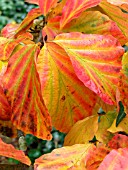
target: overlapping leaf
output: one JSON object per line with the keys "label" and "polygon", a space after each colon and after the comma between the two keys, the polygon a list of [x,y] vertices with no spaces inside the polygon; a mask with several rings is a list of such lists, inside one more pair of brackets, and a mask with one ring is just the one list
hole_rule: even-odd
{"label": "overlapping leaf", "polygon": [[120,134],[117,134],[109,141],[108,146],[112,149],[126,148],[128,148],[128,136]]}
{"label": "overlapping leaf", "polygon": [[86,144],[77,144],[69,147],[65,147],[53,150],[51,153],[47,154],[44,155],[37,159],[36,160],[34,165],[34,169],[37,170],[44,170],[48,169],[57,170],[68,170],[66,169],[80,170],[78,169],[86,170],[85,166],[85,162],[86,156],[90,149],[95,148],[93,145],[89,144],[85,145]]}
{"label": "overlapping leaf", "polygon": [[95,6],[99,4],[101,0],[92,0],[94,1],[86,0],[69,0],[71,1],[66,1],[66,3],[62,11],[62,15],[60,23],[60,27],[62,28],[69,22],[73,19],[79,17],[82,12],[87,9]]}
{"label": "overlapping leaf", "polygon": [[87,158],[86,166],[87,170],[97,170],[100,164],[108,153],[110,152],[110,149],[106,147],[102,146],[98,147],[96,147],[94,148],[89,151],[86,160]]}
{"label": "overlapping leaf", "polygon": [[23,33],[30,28],[33,23],[33,20],[42,15],[42,14],[39,8],[34,8],[36,9],[33,9],[29,12],[25,18],[21,23],[17,30],[15,32],[15,37],[17,37],[21,34]]}
{"label": "overlapping leaf", "polygon": [[30,159],[26,156],[25,155],[23,151],[15,149],[11,144],[7,144],[2,141],[0,137],[0,155],[3,156],[13,158],[20,161],[21,162],[25,164],[30,165],[31,163]]}
{"label": "overlapping leaf", "polygon": [[17,51],[10,59],[8,65],[7,70],[4,76],[3,83],[4,81],[4,90],[8,100],[11,105],[12,111],[13,113],[11,119],[14,125],[19,129],[25,132],[25,133],[29,133],[34,135],[40,138],[49,140],[51,137],[50,130],[51,132],[51,124],[49,115],[44,103],[41,93],[41,88],[38,74],[36,68],[35,64],[35,60],[37,55],[38,48],[37,45],[27,45],[29,46],[24,46]]}
{"label": "overlapping leaf", "polygon": [[93,112],[97,112],[94,107],[96,103],[97,97],[92,91],[85,87],[83,83],[78,79],[75,73],[68,55],[66,53],[63,48],[62,48],[56,44],[51,42],[46,44],[45,45],[42,49],[38,57],[38,60],[37,67],[40,77],[42,88],[42,92],[45,103],[47,107],[52,118],[53,125],[59,130],[64,132],[68,132],[74,124],[77,121],[89,116],[93,114]]}
{"label": "overlapping leaf", "polygon": [[127,170],[128,168],[127,160],[128,156],[128,148],[121,148],[123,149],[113,150],[105,157],[103,161],[100,165],[98,169],[99,170],[115,170],[113,169],[118,170]]}
{"label": "overlapping leaf", "polygon": [[[63,29],[64,32],[80,32],[88,34],[96,34],[107,35],[111,35],[118,39],[122,46],[123,45],[128,41],[128,40],[122,33],[120,29],[118,27],[116,23],[111,20],[110,19],[108,16],[103,14],[98,11],[86,11],[82,13],[78,18],[73,20],[66,25]],[[57,29],[57,21],[54,19],[49,21],[48,25],[52,26],[53,29]]]}
{"label": "overlapping leaf", "polygon": [[121,67],[121,62],[120,64],[119,58],[123,55],[124,51],[124,50],[120,45],[117,40],[111,36],[104,36],[100,35],[90,34],[85,35],[80,33],[75,32],[73,33],[61,34],[56,37],[54,41],[56,43],[65,49],[68,55],[69,55],[76,74],[80,80],[84,83],[85,86],[89,88],[101,97],[103,101],[109,104],[114,104],[115,102],[115,96],[118,80],[118,75],[120,71]]}
{"label": "overlapping leaf", "polygon": [[128,128],[127,124],[128,120],[128,116],[126,116],[119,124],[116,128],[116,118],[110,128],[108,128],[108,131],[112,132],[110,133],[123,132],[128,133]]}
{"label": "overlapping leaf", "polygon": [[106,130],[112,125],[112,124],[114,120],[116,117],[116,113],[115,111],[111,111],[103,115],[100,115],[99,120],[98,129],[95,135],[97,140],[103,143],[108,143],[108,141],[112,138],[112,134]]}
{"label": "overlapping leaf", "polygon": [[72,128],[66,136],[65,138],[64,145],[67,146],[73,145],[76,144],[80,144],[87,143],[91,140],[92,140],[98,128],[98,115],[95,115],[91,116],[77,122]]}
{"label": "overlapping leaf", "polygon": [[25,0],[26,2],[39,5],[39,0]]}
{"label": "overlapping leaf", "polygon": [[110,4],[117,5],[128,4],[128,0],[107,0],[107,2],[112,3]]}
{"label": "overlapping leaf", "polygon": [[100,4],[100,6],[111,19],[116,22],[118,26],[121,30],[124,35],[128,38],[128,28],[127,30],[128,26],[128,14],[123,12],[120,8],[107,2],[107,0],[102,0]]}

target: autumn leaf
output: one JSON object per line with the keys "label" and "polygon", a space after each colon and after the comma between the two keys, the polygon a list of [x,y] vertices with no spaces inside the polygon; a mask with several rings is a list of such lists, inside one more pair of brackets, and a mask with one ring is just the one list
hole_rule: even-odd
{"label": "autumn leaf", "polygon": [[123,132],[128,133],[128,128],[127,124],[128,120],[128,116],[126,114],[126,117],[121,121],[117,127],[116,126],[116,119],[114,120],[110,128],[108,128],[108,131],[112,133],[121,132]]}
{"label": "autumn leaf", "polygon": [[[86,11],[82,13],[78,18],[74,19],[66,25],[65,26],[62,30],[64,32],[81,32],[87,34],[94,34],[107,35],[111,35],[118,39],[122,46],[123,45],[128,41],[128,38],[126,38],[118,27],[116,23],[111,20],[110,19],[107,15],[105,15],[98,11]],[[59,26],[59,23],[54,19],[53,21],[53,19],[48,22],[48,24],[49,26],[56,31],[57,27],[57,22]]]}
{"label": "autumn leaf", "polygon": [[62,48],[56,44],[51,42],[45,44],[43,48],[42,48],[38,57],[37,65],[37,69],[39,73],[40,77],[42,90],[43,98],[51,116],[53,125],[54,126],[58,129],[63,132],[68,132],[74,124],[76,122],[97,112],[98,111],[94,109],[96,103],[97,97],[92,91],[85,87],[83,83],[78,79],[75,73],[73,68],[69,57],[66,53],[63,48]]}
{"label": "autumn leaf", "polygon": [[92,140],[98,128],[98,115],[95,115],[88,117],[75,123],[75,124],[68,133],[65,138],[64,143],[65,146],[68,146],[76,144],[82,144],[87,143],[91,140]]}
{"label": "autumn leaf", "polygon": [[98,169],[99,170],[115,170],[113,169],[118,170],[127,170],[128,168],[127,160],[128,156],[128,148],[121,148],[117,150],[112,150],[104,159],[102,163],[100,165]]}
{"label": "autumn leaf", "polygon": [[108,153],[110,152],[110,149],[104,146],[99,146],[101,147],[96,147],[92,149],[90,149],[86,157],[87,162],[86,160],[86,166],[87,170],[97,170],[97,168],[98,168],[100,164]]}
{"label": "autumn leaf", "polygon": [[108,146],[109,147],[112,149],[126,148],[128,148],[128,136],[120,134],[117,134],[109,141]]}
{"label": "autumn leaf", "polygon": [[77,144],[69,147],[68,146],[53,150],[51,153],[47,154],[44,155],[35,160],[34,169],[37,170],[44,170],[48,169],[57,170],[66,170],[68,169],[79,170],[80,167],[82,170],[86,170],[85,166],[85,162],[86,156],[89,151],[91,148],[95,148],[96,147],[90,144],[84,145],[86,144]]}
{"label": "autumn leaf", "polygon": [[128,4],[128,0],[107,0],[107,2],[111,3],[111,4],[116,5],[119,6],[117,5]]}
{"label": "autumn leaf", "polygon": [[0,137],[0,155],[3,156],[16,159],[17,160],[25,164],[30,166],[31,162],[29,158],[26,156],[25,155],[23,151],[15,149],[11,144],[7,144],[2,141]]}
{"label": "autumn leaf", "polygon": [[100,96],[103,101],[111,105],[115,103],[116,93],[117,84],[119,80],[118,75],[120,72],[121,66],[121,62],[117,60],[123,55],[124,51],[124,50],[120,45],[117,40],[111,36],[107,36],[91,34],[87,34],[87,35],[76,32],[73,33],[68,33],[57,35],[54,41],[54,42],[63,47],[69,56],[76,74],[78,77],[84,84],[87,87],[91,90],[95,92],[98,96]]}
{"label": "autumn leaf", "polygon": [[78,18],[82,12],[89,8],[93,7],[99,4],[101,0],[92,0],[94,1],[86,0],[69,0],[71,1],[66,1],[66,3],[62,11],[62,15],[60,23],[60,27],[62,28],[73,19],[76,18]]}
{"label": "autumn leaf", "polygon": [[30,28],[33,23],[34,19],[35,19],[40,16],[42,15],[42,14],[39,8],[34,8],[36,9],[33,9],[29,12],[25,18],[21,23],[17,30],[15,32],[15,38],[19,36],[19,35],[23,33]]}
{"label": "autumn leaf", "polygon": [[[123,12],[120,8],[107,2],[107,0],[102,0],[100,4],[98,5],[104,10],[105,14],[106,14],[114,21],[115,21],[122,32],[126,37],[127,39],[128,37],[128,28],[127,30],[128,26],[128,21],[127,23],[128,19],[128,14]],[[119,2],[118,0],[117,2]],[[116,10],[116,14],[115,12]]]}
{"label": "autumn leaf", "polygon": [[16,30],[18,29],[19,25],[19,24],[10,23],[6,25],[1,31],[1,35],[4,37],[9,38],[13,38],[14,35]]}
{"label": "autumn leaf", "polygon": [[10,120],[11,116],[11,108],[4,93],[2,86],[0,84],[0,120]]}
{"label": "autumn leaf", "polygon": [[25,0],[26,2],[39,5],[39,0]]}
{"label": "autumn leaf", "polygon": [[24,46],[14,53],[10,59],[8,65],[7,70],[4,76],[3,81],[4,87],[4,91],[11,106],[13,114],[12,115],[11,119],[14,125],[25,133],[33,134],[39,138],[50,140],[51,138],[51,133],[50,135],[51,127],[51,122],[49,114],[44,104],[44,102],[41,93],[41,88],[39,78],[39,76],[37,72],[35,62],[37,55],[38,50],[39,50],[37,45],[26,45],[28,46]]}
{"label": "autumn leaf", "polygon": [[108,143],[108,142],[112,137],[113,135],[109,132],[107,130],[112,124],[114,120],[116,117],[116,112],[114,111],[109,111],[109,112],[103,115],[102,114],[98,117],[100,117],[98,125],[98,129],[95,135],[97,140],[103,143]]}

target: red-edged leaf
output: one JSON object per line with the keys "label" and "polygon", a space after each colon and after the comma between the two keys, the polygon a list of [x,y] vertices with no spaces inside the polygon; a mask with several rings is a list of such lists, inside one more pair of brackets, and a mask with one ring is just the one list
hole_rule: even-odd
{"label": "red-edged leaf", "polygon": [[99,170],[127,170],[128,168],[127,157],[128,159],[128,148],[122,148],[124,149],[113,150],[105,157],[103,161],[100,165],[98,169]]}
{"label": "red-edged leaf", "polygon": [[33,134],[39,138],[50,140],[51,138],[51,133],[50,135],[51,127],[51,123],[49,115],[44,103],[41,93],[41,88],[38,74],[36,69],[35,62],[37,55],[38,48],[37,45],[27,45],[29,46],[24,46],[17,51],[10,59],[8,65],[7,70],[5,74],[3,79],[4,85],[4,90],[9,101],[11,105],[12,111],[13,113],[11,119],[14,125],[19,129],[27,133]]}
{"label": "red-edged leaf", "polygon": [[128,136],[120,134],[116,134],[111,140],[110,142],[109,140],[108,146],[113,149],[126,148],[128,148]]}
{"label": "red-edged leaf", "polygon": [[101,0],[92,0],[94,1],[86,0],[69,0],[71,1],[67,1],[63,9],[62,13],[62,17],[60,23],[60,27],[62,28],[69,22],[73,19],[79,17],[82,12],[87,9],[95,6],[99,4]]}
{"label": "red-edged leaf", "polygon": [[11,23],[7,24],[3,29],[2,28],[1,35],[7,38],[12,38],[14,35],[16,30],[18,29],[19,25],[20,24],[16,24]]}
{"label": "red-edged leaf", "polygon": [[96,147],[92,149],[89,150],[91,151],[89,151],[87,156],[86,159],[87,159],[86,166],[87,170],[97,170],[97,168],[98,168],[100,164],[108,153],[110,152],[110,149],[106,147],[102,146],[100,147]]}
{"label": "red-edged leaf", "polygon": [[107,2],[111,3],[111,4],[116,5],[119,6],[117,5],[128,4],[128,0],[107,0]]}
{"label": "red-edged leaf", "polygon": [[52,28],[47,25],[43,28],[42,33],[43,37],[47,36],[47,41],[50,41],[54,39],[55,38],[57,34]]}
{"label": "red-edged leaf", "polygon": [[10,120],[11,116],[11,108],[4,93],[3,89],[0,85],[0,120]]}
{"label": "red-edged leaf", "polygon": [[56,43],[65,49],[70,58],[76,74],[80,80],[84,83],[84,85],[93,91],[101,97],[103,101],[109,104],[113,104],[115,103],[116,95],[115,97],[118,80],[118,75],[120,71],[121,67],[121,63],[119,59],[123,54],[124,53],[124,49],[123,49],[115,38],[111,36],[107,36],[91,34],[87,34],[87,35],[75,32],[73,33],[61,34],[57,36],[56,37],[54,41]]}
{"label": "red-edged leaf", "polygon": [[32,4],[36,4],[39,5],[39,0],[24,0],[27,2]]}
{"label": "red-edged leaf", "polygon": [[42,0],[44,1],[40,0],[39,0],[39,4],[41,11],[43,15],[47,15],[47,13],[51,11],[51,9],[57,6],[58,0]]}
{"label": "red-edged leaf", "polygon": [[[116,23],[111,20],[110,19],[107,15],[105,15],[98,11],[85,11],[76,19],[74,19],[66,25],[65,26],[62,30],[64,32],[81,32],[87,34],[94,34],[107,35],[111,35],[118,39],[122,46],[123,45],[128,41],[128,38],[125,37],[119,28]],[[57,23],[59,26],[59,22],[57,22],[57,20],[50,19],[52,20],[49,20],[48,24],[53,30],[57,30]]]}
{"label": "red-edged leaf", "polygon": [[93,92],[84,86],[84,85],[77,77],[72,66],[69,56],[66,53],[63,48],[62,48],[55,43],[49,42],[43,47],[38,57],[37,67],[40,77],[43,97],[46,105],[52,118],[52,122],[55,127],[61,131],[65,132],[69,131],[76,121],[80,120],[93,114],[93,112],[97,112],[94,107],[96,103],[97,97]]}
{"label": "red-edged leaf", "polygon": [[75,123],[75,124],[71,129],[67,135],[66,135],[64,143],[65,146],[68,146],[76,144],[82,144],[87,143],[91,140],[92,140],[98,128],[98,115],[94,115],[89,117],[88,117]]}
{"label": "red-edged leaf", "polygon": [[42,15],[42,14],[39,8],[34,8],[36,9],[32,9],[27,15],[18,28],[15,32],[15,37],[17,37],[21,34],[23,33],[30,28],[33,23],[33,20]]}
{"label": "red-edged leaf", "polygon": [[0,134],[11,138],[17,138],[17,130],[15,126],[14,127],[11,121],[12,120],[6,121],[0,120]]}
{"label": "red-edged leaf", "polygon": [[[107,2],[107,0],[102,0],[100,4],[100,7],[104,10],[105,14],[106,14],[114,21],[115,21],[122,32],[126,37],[127,39],[128,37],[128,28],[127,30],[128,26],[128,21],[127,23],[128,19],[128,14],[123,12],[121,9],[121,8],[118,7]],[[115,12],[116,10],[116,14]]]}
{"label": "red-edged leaf", "polygon": [[3,156],[13,158],[20,161],[21,162],[25,164],[30,165],[31,163],[30,159],[26,156],[25,155],[23,151],[15,149],[11,144],[7,144],[2,141],[0,137],[0,155]]}
{"label": "red-edged leaf", "polygon": [[55,170],[65,170],[69,169],[78,170],[86,170],[85,166],[85,162],[86,156],[90,149],[95,148],[96,147],[90,144],[87,145],[83,144],[77,144],[69,147],[65,147],[53,150],[51,153],[47,154],[44,155],[37,159],[36,160],[34,166],[34,170],[46,170],[50,169]]}

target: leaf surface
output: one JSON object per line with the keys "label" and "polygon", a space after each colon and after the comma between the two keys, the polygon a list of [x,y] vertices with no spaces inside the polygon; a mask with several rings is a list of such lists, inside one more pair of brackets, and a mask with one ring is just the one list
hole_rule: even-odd
{"label": "leaf surface", "polygon": [[113,149],[126,148],[128,148],[128,136],[120,134],[117,134],[109,141],[108,146]]}
{"label": "leaf surface", "polygon": [[34,19],[36,19],[38,17],[42,15],[42,14],[39,8],[34,8],[36,9],[33,9],[29,12],[25,18],[21,23],[17,30],[15,32],[15,37],[19,37],[18,36],[23,33],[30,28],[33,23]]}
{"label": "leaf surface", "polygon": [[62,28],[69,22],[73,19],[79,17],[82,12],[87,9],[95,6],[99,4],[101,0],[92,0],[94,1],[86,0],[69,0],[71,1],[66,1],[66,3],[62,11],[62,17],[60,23],[60,27]]}
{"label": "leaf surface", "polygon": [[128,168],[127,160],[128,156],[128,148],[122,148],[124,149],[113,150],[105,157],[103,161],[100,165],[98,169],[99,170],[115,170],[113,169],[117,170],[115,169],[120,170],[127,170]]}
{"label": "leaf surface", "polygon": [[86,166],[87,170],[97,170],[100,164],[108,153],[110,152],[110,149],[106,147],[102,146],[98,147],[96,147],[92,149],[89,150],[91,151],[89,151],[87,156],[86,159],[87,159]]}
{"label": "leaf surface", "polygon": [[52,8],[56,7],[58,3],[58,0],[42,0],[44,1],[40,0],[39,0],[39,4],[42,14],[46,16],[48,13],[49,12],[50,12]]}
{"label": "leaf surface", "polygon": [[[105,15],[98,11],[86,11],[82,13],[78,18],[74,19],[66,25],[65,26],[62,30],[64,32],[81,32],[87,34],[94,34],[107,35],[111,35],[118,39],[122,46],[123,45],[128,41],[128,38],[125,37],[119,28],[116,23],[111,20],[110,19],[107,15]],[[57,21],[55,20],[50,20],[48,24],[48,25],[52,26],[53,29],[57,29]]]}
{"label": "leaf surface", "polygon": [[116,121],[116,128],[123,119],[124,117],[125,119],[126,113],[124,111],[124,105],[123,107],[122,102],[119,102],[119,111]]}
{"label": "leaf surface", "polygon": [[97,97],[92,91],[85,87],[83,83],[78,79],[75,73],[73,68],[69,57],[63,48],[62,48],[56,44],[51,42],[49,42],[43,47],[38,57],[37,67],[40,77],[43,97],[46,105],[52,118],[52,122],[55,127],[61,131],[66,132],[68,132],[74,124],[75,122],[91,115],[95,112],[97,112],[94,107],[96,103]]}
{"label": "leaf surface", "polygon": [[110,133],[123,132],[128,133],[128,126],[127,125],[128,121],[128,117],[126,114],[126,117],[121,121],[117,127],[116,126],[116,118],[109,129],[108,127],[108,131],[112,132]]}
{"label": "leaf surface", "polygon": [[122,11],[120,8],[107,2],[107,0],[102,0],[100,4],[99,4],[100,6],[109,17],[114,21],[115,21],[122,32],[126,37],[127,39],[128,37],[128,28],[127,30],[128,26],[128,21],[127,23],[128,19],[128,14],[123,12]]}
{"label": "leaf surface", "polygon": [[108,143],[108,141],[112,138],[112,134],[106,130],[112,125],[112,124],[114,120],[116,117],[116,113],[115,111],[111,111],[105,114],[100,116],[98,127],[98,129],[95,135],[97,140],[103,143]]}
{"label": "leaf surface", "polygon": [[10,120],[11,116],[11,108],[4,93],[2,86],[0,84],[0,120]]}
{"label": "leaf surface", "polygon": [[95,115],[88,117],[75,123],[75,124],[68,133],[65,138],[64,143],[65,146],[68,146],[76,144],[82,144],[87,143],[91,140],[92,140],[98,128],[98,115]]}
{"label": "leaf surface", "polygon": [[54,42],[58,44],[65,49],[70,58],[76,74],[80,80],[84,83],[84,85],[101,97],[102,100],[107,103],[111,105],[115,103],[115,99],[116,87],[119,80],[118,77],[121,67],[121,62],[117,60],[123,55],[124,51],[124,50],[120,45],[117,40],[111,36],[107,36],[91,34],[87,35],[75,32],[73,33],[68,33],[57,35],[54,41]]}
{"label": "leaf surface", "polygon": [[39,0],[25,0],[25,2],[26,2],[39,5]]}
{"label": "leaf surface", "polygon": [[93,148],[94,148],[94,146],[90,144],[84,145],[86,144],[78,144],[68,147],[64,147],[57,149],[53,150],[51,153],[47,154],[44,155],[37,159],[36,160],[34,165],[34,169],[37,170],[44,170],[48,169],[57,170],[66,170],[68,169],[79,170],[80,167],[82,170],[86,170],[85,166],[85,162],[84,159],[86,159],[86,156],[90,149]]}
{"label": "leaf surface", "polygon": [[51,127],[51,122],[50,117],[43,100],[41,93],[41,87],[39,79],[39,76],[36,69],[35,60],[36,59],[38,50],[39,50],[37,45],[27,45],[29,46],[24,46],[14,53],[14,55],[10,58],[6,72],[3,79],[4,89],[5,93],[10,104],[13,112],[11,119],[14,125],[19,129],[26,133],[32,134],[38,137],[39,138],[50,140],[51,138],[51,133],[50,135]]}
{"label": "leaf surface", "polygon": [[128,4],[128,0],[107,0],[107,2],[111,3],[111,4],[116,5],[119,6],[117,5]]}
{"label": "leaf surface", "polygon": [[21,162],[30,166],[31,162],[29,158],[26,156],[25,155],[23,151],[15,149],[11,144],[7,144],[2,141],[0,137],[0,155],[3,156],[11,158],[13,158],[20,161]]}

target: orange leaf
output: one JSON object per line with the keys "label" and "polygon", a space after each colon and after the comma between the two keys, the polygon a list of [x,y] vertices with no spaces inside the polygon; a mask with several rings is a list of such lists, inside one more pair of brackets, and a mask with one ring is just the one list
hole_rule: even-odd
{"label": "orange leaf", "polygon": [[30,28],[33,23],[34,19],[35,19],[40,16],[42,15],[42,14],[39,8],[34,8],[36,9],[33,9],[29,12],[25,18],[21,23],[17,30],[15,32],[15,38],[19,36],[19,35],[23,33]]}
{"label": "orange leaf", "polygon": [[[62,30],[64,32],[81,32],[87,34],[94,34],[107,35],[111,35],[118,39],[122,46],[123,45],[128,41],[128,38],[125,37],[119,28],[116,23],[111,20],[110,19],[107,15],[105,15],[98,11],[86,11],[82,13],[78,18],[74,19],[66,25],[65,26]],[[53,21],[53,19],[48,22],[48,24],[51,28],[55,30],[57,29],[57,23],[59,26],[59,23],[54,19]]]}
{"label": "orange leaf", "polygon": [[18,29],[19,25],[19,24],[10,23],[8,24],[2,29],[1,34],[3,36],[7,38],[12,38],[14,35],[16,30]]}
{"label": "orange leaf", "polygon": [[39,0],[39,4],[41,11],[43,15],[47,15],[48,13],[49,12],[50,12],[52,8],[56,7],[58,3],[58,0],[45,0],[41,1],[43,0]]}
{"label": "orange leaf", "polygon": [[61,131],[66,132],[68,132],[74,124],[77,121],[89,116],[93,114],[93,112],[97,112],[98,111],[94,109],[96,103],[97,97],[92,91],[85,87],[83,83],[78,79],[75,73],[73,68],[69,57],[64,50],[64,49],[59,46],[55,43],[50,42],[45,44],[40,53],[38,57],[37,67],[40,77],[42,89],[43,98],[47,107],[52,118],[52,122],[55,127]]}
{"label": "orange leaf", "polygon": [[64,147],[57,149],[53,150],[51,153],[47,154],[44,155],[37,159],[36,160],[34,166],[34,170],[46,170],[50,169],[55,170],[66,170],[68,169],[79,170],[80,167],[81,169],[82,170],[86,170],[85,166],[85,162],[86,156],[90,149],[96,147],[90,144],[87,145],[83,144],[77,144],[69,147]]}
{"label": "orange leaf", "polygon": [[91,34],[83,34],[76,32],[72,33],[68,33],[57,35],[54,41],[56,43],[65,49],[70,58],[76,74],[80,80],[84,83],[84,85],[101,97],[103,101],[111,105],[115,103],[116,97],[116,91],[118,80],[118,75],[120,72],[121,67],[121,63],[122,62],[118,61],[123,54],[124,53],[124,49],[123,49],[115,38],[111,36],[107,36]]}
{"label": "orange leaf", "polygon": [[32,4],[36,4],[39,5],[39,0],[24,0],[27,2]]}
{"label": "orange leaf", "polygon": [[127,157],[128,159],[128,148],[122,148],[124,149],[113,150],[105,157],[103,161],[100,165],[98,169],[99,170],[127,170],[128,168]]}
{"label": "orange leaf", "polygon": [[79,17],[82,12],[87,9],[95,6],[99,4],[101,0],[92,0],[94,1],[86,0],[71,0],[69,1],[67,0],[65,5],[62,11],[62,17],[60,23],[60,27],[62,28],[73,19]]}
{"label": "orange leaf", "polygon": [[92,140],[98,128],[98,115],[94,115],[92,116],[91,116],[77,122],[76,123],[71,129],[68,133],[65,138],[64,143],[65,146],[69,146],[75,144],[82,144],[87,143],[91,140]]}
{"label": "orange leaf", "polygon": [[109,140],[108,146],[113,149],[126,148],[128,148],[128,137],[125,135],[120,134],[116,134],[111,140],[110,142]]}
{"label": "orange leaf", "polygon": [[[100,4],[99,4],[100,6],[109,17],[114,21],[115,21],[122,32],[126,37],[127,39],[128,37],[128,28],[127,30],[128,26],[128,21],[127,23],[128,19],[128,14],[123,12],[120,8],[107,2],[107,0],[102,0]],[[115,12],[116,10],[116,14]]]}
{"label": "orange leaf", "polygon": [[0,120],[10,120],[11,116],[11,108],[4,93],[3,90],[3,89],[0,85]]}
{"label": "orange leaf", "polygon": [[30,165],[31,163],[30,159],[26,156],[25,155],[23,151],[15,149],[11,144],[7,144],[2,141],[0,137],[0,155],[3,156],[13,158],[20,161],[21,162],[25,164]]}
{"label": "orange leaf", "polygon": [[108,147],[101,146],[100,147],[96,147],[92,149],[89,150],[91,151],[89,151],[87,156],[86,159],[87,159],[86,166],[87,170],[97,170],[97,168],[98,168],[100,164],[108,153],[110,152],[110,149],[106,148]]}
{"label": "orange leaf", "polygon": [[4,88],[7,98],[11,105],[12,111],[13,113],[11,119],[13,123],[17,128],[18,129],[22,130],[23,132],[32,134],[38,137],[39,138],[50,140],[51,138],[51,133],[50,135],[51,127],[51,120],[48,112],[44,104],[44,102],[41,93],[41,88],[39,78],[39,76],[36,69],[35,62],[35,58],[36,60],[38,50],[39,50],[37,45],[27,45],[29,46],[24,46],[14,53],[10,59],[8,65],[7,70],[4,76],[3,80]]}

